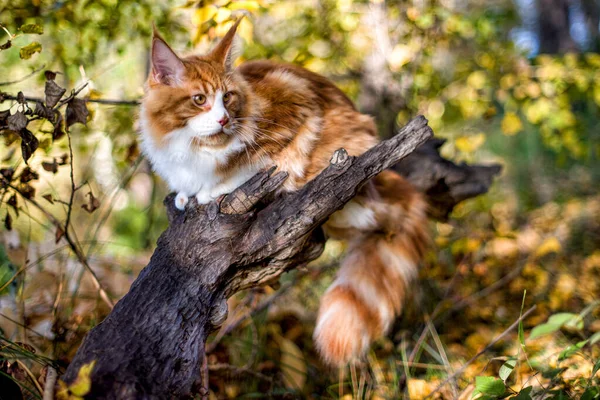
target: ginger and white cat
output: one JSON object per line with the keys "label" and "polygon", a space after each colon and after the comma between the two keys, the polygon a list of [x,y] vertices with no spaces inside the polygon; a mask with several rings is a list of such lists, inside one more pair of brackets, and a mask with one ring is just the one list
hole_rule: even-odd
{"label": "ginger and white cat", "polygon": [[[378,142],[375,124],[370,117],[359,113],[351,101],[329,80],[298,66],[268,61],[251,61],[234,68],[232,64],[231,47],[239,20],[209,54],[179,57],[155,31],[152,43],[152,65],[140,114],[142,148],[155,170],[177,194],[176,205],[182,210],[193,195],[202,205],[230,192],[262,169],[274,165],[290,174],[282,190],[297,190],[327,167],[334,151],[343,147],[351,155],[360,155]],[[324,227],[329,236],[349,241],[349,251],[342,262],[337,278],[322,299],[314,335],[317,347],[326,362],[339,367],[365,353],[371,342],[386,333],[394,319],[401,311],[405,295],[414,279],[427,242],[425,202],[421,195],[403,178],[391,171],[384,171],[363,187],[351,202],[331,217]]]}

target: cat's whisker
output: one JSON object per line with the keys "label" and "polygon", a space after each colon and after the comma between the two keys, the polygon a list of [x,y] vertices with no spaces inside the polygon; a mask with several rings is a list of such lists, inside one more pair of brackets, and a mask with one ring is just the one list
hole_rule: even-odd
{"label": "cat's whisker", "polygon": [[275,121],[268,119],[260,117],[236,117],[237,120],[248,121],[248,120],[257,121],[267,122],[273,125],[278,126],[285,129],[289,129],[289,127],[283,125],[275,122]]}

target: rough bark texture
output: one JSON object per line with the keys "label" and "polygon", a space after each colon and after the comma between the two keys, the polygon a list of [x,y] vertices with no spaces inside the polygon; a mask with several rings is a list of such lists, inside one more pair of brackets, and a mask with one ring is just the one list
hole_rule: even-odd
{"label": "rough bark texture", "polygon": [[480,165],[456,164],[439,156],[439,148],[445,143],[443,139],[432,138],[398,163],[393,169],[399,173],[409,179],[413,185],[426,194],[429,205],[429,217],[443,221],[447,219],[454,206],[460,202],[487,192],[492,182],[493,178],[499,174],[502,168],[499,164],[495,164],[484,166]]}
{"label": "rough bark texture", "polygon": [[[151,261],[108,317],[88,334],[62,379],[68,383],[74,381],[82,365],[96,361],[91,374],[92,388],[88,398],[132,399],[169,398],[186,396],[199,376],[207,334],[224,321],[227,311],[226,298],[242,288],[257,286],[315,258],[322,252],[325,239],[319,227],[328,217],[351,199],[361,185],[381,171],[391,167],[432,136],[425,117],[416,117],[393,138],[383,142],[359,157],[349,157],[343,149],[335,153],[328,168],[299,191],[273,199],[272,194],[285,179],[285,175],[272,170],[261,173],[220,201],[201,206],[191,203],[183,213],[174,209],[172,195],[165,200],[171,224],[159,239]],[[408,173],[424,181],[428,178],[414,173],[421,167],[417,165]],[[426,165],[443,165],[438,160]],[[438,172],[437,181],[443,178],[443,172]]]}

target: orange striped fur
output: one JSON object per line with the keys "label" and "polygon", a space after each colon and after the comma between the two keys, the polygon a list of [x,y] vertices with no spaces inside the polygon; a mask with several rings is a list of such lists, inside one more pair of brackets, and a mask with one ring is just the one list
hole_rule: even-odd
{"label": "orange striped fur", "polygon": [[[297,190],[327,167],[334,151],[344,147],[350,155],[360,155],[378,142],[375,125],[371,117],[359,113],[349,99],[329,80],[298,66],[267,61],[246,62],[237,68],[232,68],[230,50],[237,23],[210,54],[179,58],[157,34],[153,40],[152,68],[140,114],[142,148],[155,169],[178,194],[175,205],[183,209],[189,196],[195,196],[202,204],[232,190],[262,168],[273,165],[290,174],[282,190]],[[324,228],[331,237],[349,240],[350,245],[335,281],[322,299],[314,335],[317,348],[327,363],[338,367],[363,355],[373,341],[387,332],[395,317],[400,314],[406,294],[414,279],[427,242],[425,201],[405,179],[390,171],[385,171],[368,183],[349,204],[332,216]]]}

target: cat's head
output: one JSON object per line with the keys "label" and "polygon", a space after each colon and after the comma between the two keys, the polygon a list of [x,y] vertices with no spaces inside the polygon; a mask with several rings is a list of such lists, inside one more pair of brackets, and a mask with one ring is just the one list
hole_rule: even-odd
{"label": "cat's head", "polygon": [[178,56],[155,30],[152,41],[151,68],[146,87],[146,93],[142,105],[142,117],[145,133],[157,148],[163,147],[173,140],[189,142],[191,148],[210,150],[226,148],[236,137],[235,119],[245,117],[248,99],[247,86],[244,81],[235,71],[232,65],[233,61],[232,46],[239,19],[214,49],[206,55]]}

